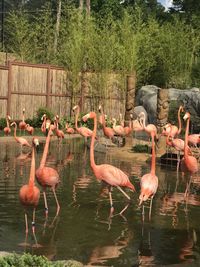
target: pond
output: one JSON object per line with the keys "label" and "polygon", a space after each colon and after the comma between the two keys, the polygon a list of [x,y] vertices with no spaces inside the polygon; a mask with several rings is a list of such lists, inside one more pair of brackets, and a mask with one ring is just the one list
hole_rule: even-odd
{"label": "pond", "polygon": [[[108,162],[130,174],[130,179],[137,189],[136,194],[125,190],[131,197],[131,202],[127,204],[127,199],[114,187],[113,196],[115,210],[113,218],[109,218],[110,208],[107,191],[96,179],[91,171],[89,159],[89,150],[85,148],[82,139],[78,138],[64,141],[60,147],[56,141],[51,143],[48,158],[48,165],[57,169],[60,175],[61,182],[56,191],[61,207],[59,216],[55,218],[56,210],[56,205],[52,191],[47,190],[47,198],[49,206],[49,216],[45,221],[44,203],[41,188],[41,198],[36,211],[36,235],[39,246],[35,247],[35,243],[30,226],[26,246],[24,246],[25,234],[24,210],[19,201],[19,188],[28,181],[30,168],[30,158],[28,149],[24,149],[24,153],[20,155],[20,150],[17,144],[10,142],[0,144],[0,250],[19,253],[28,252],[38,255],[44,255],[51,260],[75,259],[89,266],[114,266],[118,267],[149,266],[156,266],[176,264],[200,264],[200,241],[199,237],[200,229],[199,219],[200,215],[200,190],[198,177],[194,177],[194,181],[191,185],[190,194],[186,202],[183,197],[188,177],[182,177],[181,172],[177,177],[176,168],[169,166],[157,166],[156,172],[159,179],[159,187],[153,202],[152,217],[150,222],[148,218],[148,207],[149,203],[145,203],[145,220],[142,222],[142,210],[138,207],[139,185],[139,178],[150,170],[150,163],[131,161],[124,159],[119,160],[114,155],[110,156],[103,153],[95,153],[95,157],[98,164]],[[40,151],[36,156],[36,166],[38,166],[45,143],[41,143]],[[29,225],[31,225],[31,209],[28,215]],[[127,206],[122,216],[117,213]]]}

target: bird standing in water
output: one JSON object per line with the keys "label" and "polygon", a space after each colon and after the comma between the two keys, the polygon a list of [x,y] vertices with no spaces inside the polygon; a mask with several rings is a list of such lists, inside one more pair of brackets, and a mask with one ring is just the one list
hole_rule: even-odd
{"label": "bird standing in water", "polygon": [[52,190],[56,201],[57,207],[56,217],[58,215],[60,210],[60,206],[55,191],[57,186],[60,181],[59,175],[57,171],[54,169],[50,167],[45,166],[48,152],[50,140],[51,134],[52,136],[52,131],[53,125],[48,125],[50,124],[46,125],[50,128],[46,129],[48,130],[48,134],[46,138],[46,141],[42,157],[41,159],[39,168],[36,171],[36,177],[38,182],[43,188],[43,193],[45,205],[45,209],[46,217],[48,214],[48,208],[46,196],[46,187],[50,187]]}
{"label": "bird standing in water", "polygon": [[[39,202],[40,195],[40,191],[38,187],[35,184],[35,149],[37,150],[38,145],[39,147],[39,142],[37,138],[34,137],[32,140],[32,156],[30,173],[29,182],[28,184],[22,186],[20,189],[19,195],[20,201],[24,207],[33,207],[33,213],[32,226],[32,230],[34,237],[36,241],[36,245],[37,245],[37,241],[35,235],[35,210]],[[26,237],[28,233],[28,223],[27,214],[25,211]]]}
{"label": "bird standing in water", "polygon": [[[152,142],[152,154],[151,169],[150,173],[148,173],[142,176],[140,181],[141,191],[139,198],[140,201],[139,204],[140,205],[145,201],[150,198],[151,198],[149,214],[149,220],[151,219],[151,215],[152,205],[153,198],[156,193],[158,186],[158,178],[155,173],[156,165],[155,146],[155,133],[153,130],[151,134]],[[144,219],[144,204],[143,206],[143,221]]]}
{"label": "bird standing in water", "polygon": [[11,118],[8,114],[6,117],[6,125],[7,125],[4,129],[4,134],[8,136],[11,132],[10,123]]}
{"label": "bird standing in water", "polygon": [[183,118],[186,123],[185,137],[184,152],[184,156],[181,161],[182,165],[181,167],[185,170],[189,172],[191,176],[190,175],[190,179],[187,185],[185,193],[185,197],[187,196],[189,189],[192,177],[193,174],[198,172],[198,163],[196,158],[188,153],[188,139],[189,129],[190,117],[190,113],[188,112],[186,112]]}
{"label": "bird standing in water", "polygon": [[22,151],[22,147],[25,146],[31,147],[31,146],[26,139],[22,137],[18,137],[16,134],[17,129],[17,125],[16,122],[12,122],[11,126],[15,125],[14,126],[14,137],[17,143],[18,142],[20,144],[21,148],[21,153]]}
{"label": "bird standing in water", "polygon": [[[90,148],[90,164],[96,178],[106,183],[109,187],[110,209],[110,215],[112,215],[114,211],[111,189],[113,187],[117,187],[125,196],[129,201],[131,199],[121,187],[125,187],[130,189],[135,192],[135,188],[134,186],[130,181],[128,177],[123,171],[118,168],[108,164],[104,164],[98,165],[95,163],[94,154],[94,145],[97,129],[97,117],[95,112],[91,112],[82,117],[83,121],[87,121],[89,118],[94,120],[94,126]],[[124,210],[120,212],[122,213]]]}

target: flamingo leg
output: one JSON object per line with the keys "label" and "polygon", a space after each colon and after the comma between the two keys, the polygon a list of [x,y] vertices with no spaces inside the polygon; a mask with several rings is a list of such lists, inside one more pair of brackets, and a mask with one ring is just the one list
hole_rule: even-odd
{"label": "flamingo leg", "polygon": [[111,188],[110,186],[109,193],[110,207],[110,216],[108,217],[111,217],[114,211],[113,202],[112,197]]}
{"label": "flamingo leg", "polygon": [[151,216],[152,208],[153,197],[152,195],[150,202],[149,216],[149,222],[151,220]]}
{"label": "flamingo leg", "polygon": [[125,197],[127,197],[128,200],[130,200],[130,198],[126,193],[123,189],[122,191],[122,188],[119,186],[117,186],[118,190],[122,192],[123,193]]}
{"label": "flamingo leg", "polygon": [[35,208],[33,209],[33,213],[32,226],[32,232],[34,237],[35,243],[36,248],[38,245],[37,239],[35,233]]}
{"label": "flamingo leg", "polygon": [[190,186],[191,184],[192,176],[190,176],[189,182],[187,184],[184,196],[185,199],[189,194]]}
{"label": "flamingo leg", "polygon": [[48,206],[47,202],[46,193],[47,192],[43,191],[43,194],[45,206],[45,212],[46,218],[48,215]]}
{"label": "flamingo leg", "polygon": [[142,220],[144,223],[145,214],[144,207],[144,203],[142,206]]}
{"label": "flamingo leg", "polygon": [[52,187],[52,191],[53,191],[56,202],[57,205],[57,209],[56,216],[58,216],[60,210],[60,206],[56,195],[55,189],[56,188]]}
{"label": "flamingo leg", "polygon": [[177,171],[178,173],[180,162],[180,151],[178,151],[177,156]]}
{"label": "flamingo leg", "polygon": [[32,226],[32,231],[34,235],[35,232],[35,208],[33,209],[33,213]]}
{"label": "flamingo leg", "polygon": [[28,224],[27,213],[25,213],[25,219],[26,231],[25,230],[27,236],[28,232]]}

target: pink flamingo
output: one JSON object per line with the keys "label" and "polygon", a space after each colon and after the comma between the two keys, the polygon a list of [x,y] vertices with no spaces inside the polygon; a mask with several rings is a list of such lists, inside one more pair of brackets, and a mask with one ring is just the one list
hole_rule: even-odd
{"label": "pink flamingo", "polygon": [[22,151],[22,147],[25,146],[31,147],[31,146],[25,138],[21,137],[17,137],[16,133],[17,129],[17,125],[16,122],[14,122],[10,125],[13,126],[14,124],[14,137],[17,143],[18,142],[20,144],[21,148],[21,153]]}
{"label": "pink flamingo", "polygon": [[[24,205],[26,207],[33,207],[33,214],[32,227],[32,231],[35,238],[35,210],[39,202],[40,195],[40,191],[38,187],[36,186],[35,185],[35,149],[36,147],[36,151],[39,144],[39,143],[38,139],[34,138],[32,140],[32,156],[30,173],[29,182],[28,184],[24,185],[20,188],[19,195],[20,200],[23,206]],[[27,214],[25,211],[25,216],[26,232],[26,236],[28,233],[28,225]]]}
{"label": "pink flamingo", "polygon": [[[183,140],[179,138],[172,138],[171,133],[172,132],[169,132],[166,140],[167,145],[171,147],[176,148],[174,149],[178,152],[177,155],[177,171],[178,171],[180,163],[180,152],[185,150],[184,149],[185,144],[184,140]],[[189,146],[187,146],[187,148],[190,154],[192,154],[191,150]]]}
{"label": "pink flamingo", "polygon": [[49,118],[48,120],[46,114],[43,114],[42,118],[40,119],[43,121],[41,126],[41,130],[45,136],[47,134],[47,130],[49,127],[51,123],[51,121]]}
{"label": "pink flamingo", "polygon": [[197,145],[200,144],[200,134],[190,134],[192,135],[188,135],[188,144],[191,146],[195,146],[196,149],[198,149]]}
{"label": "pink flamingo", "polygon": [[[97,179],[102,181],[109,185],[109,192],[110,204],[111,208],[110,212],[111,216],[113,212],[114,211],[112,198],[111,189],[113,186],[118,188],[127,198],[130,201],[130,197],[124,191],[121,187],[126,187],[132,190],[132,191],[136,191],[134,186],[130,181],[127,175],[121,170],[111,165],[107,164],[96,165],[94,157],[94,145],[97,129],[97,117],[95,112],[91,112],[82,117],[83,121],[87,121],[90,118],[94,120],[94,126],[91,143],[90,148],[90,164],[93,171]],[[121,213],[125,211],[123,210],[122,209]]]}
{"label": "pink flamingo", "polygon": [[114,130],[110,127],[107,127],[106,125],[105,118],[105,114],[103,112],[101,104],[99,107],[99,112],[101,113],[101,117],[100,118],[102,119],[99,119],[100,124],[102,124],[102,127],[104,135],[111,140],[113,139],[111,138],[113,138],[115,134]]}
{"label": "pink flamingo", "polygon": [[59,141],[60,143],[61,141],[64,137],[64,132],[63,131],[59,129],[59,116],[57,115],[55,116],[55,120],[56,130],[55,128],[56,135]]}
{"label": "pink flamingo", "polygon": [[125,134],[124,127],[120,125],[116,125],[116,119],[115,118],[111,119],[113,120],[113,129],[116,134],[123,137],[124,135],[125,137]]}
{"label": "pink flamingo", "polygon": [[19,127],[21,133],[21,130],[25,130],[26,129],[25,116],[25,108],[23,108],[22,122],[21,120],[19,123]]}
{"label": "pink flamingo", "polygon": [[80,108],[79,105],[77,105],[73,107],[73,111],[75,112],[75,128],[78,133],[84,137],[85,137],[85,142],[87,141],[87,137],[91,137],[92,136],[92,132],[89,128],[85,127],[78,127],[78,117],[80,112]]}
{"label": "pink flamingo", "polygon": [[144,130],[148,135],[152,135],[150,134],[154,133],[154,135],[156,138],[157,139],[158,139],[157,130],[156,126],[154,124],[150,124],[146,125],[145,121],[146,117],[145,119],[145,113],[143,112],[141,112],[138,117],[139,117],[139,121],[141,125],[141,127],[142,125]]}
{"label": "pink flamingo", "polygon": [[10,122],[11,118],[8,114],[6,117],[6,123],[7,125],[4,129],[4,134],[8,136],[11,132],[10,126]]}
{"label": "pink flamingo", "polygon": [[190,179],[188,184],[186,188],[185,195],[186,196],[187,196],[191,181],[192,177],[193,174],[198,172],[198,163],[196,158],[188,153],[188,137],[189,129],[190,117],[190,113],[188,112],[186,112],[183,118],[186,123],[185,138],[184,155],[183,160],[182,158],[183,168],[184,168],[191,174]]}
{"label": "pink flamingo", "polygon": [[73,128],[71,127],[69,127],[69,123],[66,123],[65,127],[66,131],[66,133],[70,134],[74,134],[75,132]]}
{"label": "pink flamingo", "polygon": [[50,167],[45,166],[48,152],[50,140],[50,138],[52,134],[52,128],[54,128],[50,125],[48,125],[48,135],[47,133],[46,141],[42,157],[41,159],[39,168],[36,171],[36,177],[38,182],[43,188],[43,192],[45,207],[46,217],[48,214],[48,208],[46,196],[46,187],[50,187],[52,190],[56,201],[57,207],[57,211],[56,216],[57,216],[60,210],[60,206],[57,198],[55,190],[60,180],[58,172],[54,169]]}
{"label": "pink flamingo", "polygon": [[129,126],[125,126],[124,128],[125,134],[126,136],[130,135],[133,129],[132,128],[132,122],[133,116],[134,115],[130,114]]}
{"label": "pink flamingo", "polygon": [[[152,141],[152,154],[151,169],[150,173],[143,175],[140,182],[141,188],[141,192],[139,198],[140,201],[139,204],[140,205],[149,198],[151,198],[149,214],[149,220],[151,219],[151,215],[152,205],[153,198],[157,191],[158,185],[158,178],[155,173],[156,165],[155,146],[155,139],[154,141],[155,135],[155,131],[152,131],[151,135]],[[143,220],[144,218],[144,205],[143,207]]]}
{"label": "pink flamingo", "polygon": [[28,124],[26,124],[26,131],[31,135],[33,135],[34,131],[34,128]]}
{"label": "pink flamingo", "polygon": [[174,137],[180,134],[182,129],[182,127],[180,115],[181,112],[184,112],[184,110],[183,106],[180,106],[178,112],[178,127],[169,123],[164,126],[166,127],[164,127],[161,135],[169,136],[168,135],[170,132],[170,136],[173,137]]}

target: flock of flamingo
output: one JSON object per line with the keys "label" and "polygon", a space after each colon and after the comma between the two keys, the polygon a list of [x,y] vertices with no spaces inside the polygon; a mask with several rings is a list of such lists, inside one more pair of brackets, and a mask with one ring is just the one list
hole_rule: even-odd
{"label": "flock of flamingo", "polygon": [[[134,185],[129,179],[128,175],[120,169],[110,164],[102,164],[98,165],[95,163],[94,148],[96,138],[98,141],[97,130],[98,122],[102,125],[102,129],[105,137],[111,140],[116,135],[125,137],[129,135],[134,131],[144,131],[150,136],[151,140],[152,153],[151,160],[151,168],[149,173],[147,173],[140,178],[140,183],[139,206],[141,206],[145,201],[150,200],[149,213],[149,221],[151,218],[152,202],[158,188],[159,179],[156,175],[156,154],[155,143],[159,137],[156,126],[152,124],[145,125],[146,118],[143,112],[140,113],[137,119],[130,118],[129,126],[125,127],[123,121],[119,124],[113,118],[113,127],[106,126],[106,117],[100,104],[99,109],[100,114],[98,117],[96,112],[90,112],[82,117],[82,121],[86,122],[89,118],[94,121],[94,129],[91,130],[86,127],[78,127],[78,120],[81,108],[77,105],[72,108],[75,114],[75,129],[66,124],[66,133],[71,134],[78,133],[86,139],[91,137],[90,152],[90,166],[96,178],[106,184],[109,190],[110,212],[110,216],[113,216],[114,209],[112,195],[112,188],[115,187],[130,201],[130,197],[123,188],[127,188],[133,192],[136,192]],[[35,177],[42,188],[43,193],[46,217],[48,214],[48,205],[46,195],[46,188],[50,187],[53,192],[57,207],[56,217],[59,213],[60,207],[56,192],[56,188],[60,181],[59,174],[56,169],[46,166],[46,161],[52,134],[54,133],[58,138],[59,142],[65,137],[64,132],[59,127],[59,116],[56,115],[53,123],[45,114],[42,117],[42,121],[41,131],[46,136],[46,140],[42,156],[39,167],[36,170],[35,161],[35,152],[39,145],[39,141],[37,137],[32,137],[32,145],[23,137],[17,137],[17,122],[10,123],[11,119],[9,115],[7,117],[7,127],[4,128],[4,133],[8,136],[11,132],[10,126],[14,126],[14,137],[17,143],[22,147],[27,146],[32,149],[32,155],[29,182],[21,187],[19,194],[20,201],[26,207],[33,207],[32,231],[35,236],[35,211],[39,202],[40,194],[40,190],[35,183]],[[177,150],[178,156],[177,171],[179,171],[179,162],[181,171],[190,174],[190,179],[187,184],[185,191],[185,199],[189,195],[191,179],[193,174],[198,172],[199,168],[197,159],[193,154],[191,146],[195,146],[197,150],[200,143],[200,134],[193,134],[189,135],[190,113],[184,111],[184,107],[180,106],[178,112],[178,127],[169,123],[164,128],[161,135],[166,137],[166,144],[171,147]],[[24,117],[25,109],[23,109],[23,118],[18,126],[20,130],[27,130],[32,136],[34,133],[34,128],[27,124]],[[183,119],[186,124],[184,141],[177,136],[181,133],[182,128],[181,117],[181,113],[185,113]],[[25,213],[26,234],[28,232],[28,228],[27,213]],[[184,154],[180,161],[180,152]],[[143,206],[143,220],[144,218],[144,204]],[[120,212],[125,212],[125,209]]]}

